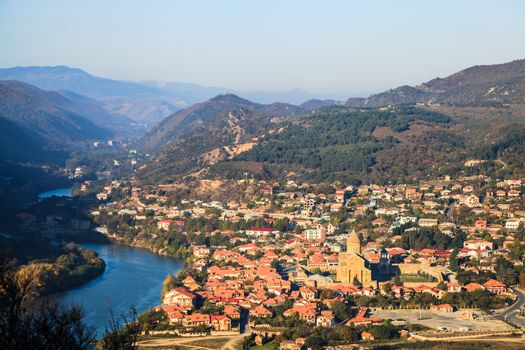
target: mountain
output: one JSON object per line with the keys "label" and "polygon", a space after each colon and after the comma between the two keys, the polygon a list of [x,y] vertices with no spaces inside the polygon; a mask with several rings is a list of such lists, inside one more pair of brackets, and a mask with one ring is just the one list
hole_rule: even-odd
{"label": "mountain", "polygon": [[298,106],[307,111],[312,111],[320,108],[323,107],[334,105],[341,105],[345,103],[339,101],[328,99],[324,100],[316,99],[311,99],[306,101]]}
{"label": "mountain", "polygon": [[[102,101],[101,107],[115,114],[128,116],[137,122],[155,124],[164,117],[180,109],[177,105],[186,106],[184,102],[170,94],[156,88],[134,83],[96,77],[80,69],[63,66],[53,67],[17,67],[0,69],[0,80],[19,80],[46,90],[58,91],[65,90],[94,99]],[[136,105],[140,112],[127,115],[126,112],[132,111]],[[150,106],[145,109],[145,105]]]}
{"label": "mountain", "polygon": [[99,127],[111,130],[117,133],[129,134],[130,127],[133,122],[130,118],[116,114],[112,114],[99,106],[99,102],[81,95],[68,91],[56,92],[43,90],[31,85],[17,81],[2,81],[3,85],[22,94],[29,95],[39,99],[48,101],[58,107],[75,113],[84,117],[92,122]]}
{"label": "mountain", "polygon": [[[151,148],[159,151],[136,175],[145,182],[177,181],[186,178],[208,179],[227,178],[244,178],[246,174],[269,179],[291,179],[320,182],[371,183],[408,182],[435,176],[490,174],[497,177],[518,176],[525,170],[525,91],[523,87],[523,60],[495,66],[475,66],[442,79],[436,79],[416,87],[405,86],[363,99],[350,99],[344,104],[333,101],[307,101],[301,106],[277,105],[278,109],[272,113],[268,105],[259,105],[231,94],[219,96],[176,113],[168,118],[147,136],[144,141]],[[470,159],[480,159],[478,167],[465,166]],[[273,114],[281,118],[269,117]]]}
{"label": "mountain", "polygon": [[205,102],[196,104],[190,107],[175,113],[166,118],[161,122],[141,140],[141,146],[148,150],[158,150],[167,144],[174,141],[178,138],[189,133],[198,127],[204,126],[219,116],[242,109],[253,112],[266,117],[278,117],[302,113],[305,111],[297,106],[284,103],[260,104],[241,98],[233,94],[223,94],[215,97]]}
{"label": "mountain", "polygon": [[14,81],[0,81],[0,118],[2,125],[1,132],[3,157],[25,158],[33,152],[33,159],[39,155],[44,148],[60,147],[72,142],[109,138],[113,136],[111,131],[101,128],[85,117],[63,107],[74,104],[70,100],[56,93],[45,91],[29,85]]}
{"label": "mountain", "polygon": [[147,166],[147,168],[139,171],[139,176],[144,176],[150,179],[161,180],[168,174],[172,176],[182,176],[205,169],[209,166],[232,158],[251,149],[257,142],[261,138],[275,126],[273,118],[261,114],[245,107],[240,107],[236,109],[229,108],[228,111],[221,112],[205,124],[196,125],[185,134],[178,137],[164,147],[158,154],[155,162]]}
{"label": "mountain", "polygon": [[322,96],[298,89],[283,92],[267,91],[238,91],[228,88],[212,86],[203,86],[189,83],[158,81],[128,82],[96,77],[80,69],[63,66],[57,66],[45,67],[36,66],[32,67],[16,67],[0,69],[0,80],[18,80],[38,87],[45,90],[76,93],[101,102],[98,106],[113,114],[126,116],[138,123],[154,126],[164,118],[180,110],[196,103],[200,103],[220,94],[231,93],[259,103],[267,104],[276,101],[287,103],[298,104],[312,98],[331,98],[327,96]]}
{"label": "mountain", "polygon": [[403,86],[365,98],[351,98],[346,101],[347,106],[362,107],[376,107],[392,105],[421,103],[463,106],[494,106],[510,104],[524,103],[525,89],[525,59],[502,64],[473,66],[445,78],[437,78],[415,87]]}

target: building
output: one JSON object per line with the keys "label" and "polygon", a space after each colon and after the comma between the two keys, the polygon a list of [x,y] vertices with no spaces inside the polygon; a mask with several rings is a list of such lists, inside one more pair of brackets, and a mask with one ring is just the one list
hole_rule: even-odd
{"label": "building", "polygon": [[338,202],[343,202],[346,200],[347,196],[347,191],[344,189],[337,189],[335,193],[335,200]]}
{"label": "building", "polygon": [[319,224],[314,228],[310,228],[303,231],[303,235],[304,239],[308,241],[323,242],[326,240],[326,228],[320,224]]}
{"label": "building", "polygon": [[426,218],[421,218],[420,220],[419,218],[418,225],[421,227],[437,227],[438,225],[438,219]]}
{"label": "building", "polygon": [[344,284],[352,284],[356,280],[364,286],[369,286],[375,284],[372,280],[372,271],[369,262],[365,259],[361,253],[361,242],[354,228],[347,238],[347,245],[346,252],[339,253],[339,259],[336,276],[338,281]]}
{"label": "building", "polygon": [[268,236],[271,234],[275,235],[279,233],[279,231],[274,229],[270,227],[253,227],[246,230],[246,234],[249,236],[259,237]]}
{"label": "building", "polygon": [[178,305],[189,308],[193,307],[197,296],[189,292],[184,289],[179,287],[169,291],[164,295],[163,302],[166,305]]}
{"label": "building", "polygon": [[165,231],[169,229],[170,225],[177,225],[182,226],[184,225],[184,221],[182,220],[173,220],[166,219],[162,220],[157,221],[157,225],[158,229],[162,230],[166,230]]}
{"label": "building", "polygon": [[465,205],[469,207],[476,207],[480,205],[480,202],[479,197],[476,196],[472,194],[468,195],[462,196],[459,198],[459,203],[463,205]]}
{"label": "building", "polygon": [[487,290],[495,294],[499,294],[506,293],[507,289],[506,285],[503,283],[499,281],[492,279],[491,279],[486,282],[483,285]]}

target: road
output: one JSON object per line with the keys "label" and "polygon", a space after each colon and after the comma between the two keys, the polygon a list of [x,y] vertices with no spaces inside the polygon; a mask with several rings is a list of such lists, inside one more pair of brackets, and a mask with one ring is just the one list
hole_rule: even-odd
{"label": "road", "polygon": [[406,309],[384,310],[377,309],[373,313],[374,316],[385,319],[400,320],[405,320],[415,324],[420,324],[430,328],[436,330],[440,327],[444,327],[451,331],[459,332],[460,327],[467,327],[476,332],[501,331],[509,331],[514,329],[500,319],[484,320],[479,318],[475,319],[467,318],[463,316],[464,311],[458,311],[451,313],[429,310],[414,310]]}
{"label": "road", "polygon": [[520,289],[514,287],[512,290],[517,295],[517,299],[512,305],[505,309],[499,312],[495,313],[496,318],[510,323],[519,327],[525,327],[525,317],[519,317],[519,312],[522,306],[525,305],[525,292]]}
{"label": "road", "polygon": [[448,222],[454,222],[454,211],[456,204],[455,200],[454,202],[451,203],[446,210],[445,214]]}
{"label": "road", "polygon": [[232,336],[217,336],[195,337],[190,337],[186,338],[182,337],[166,338],[152,338],[145,340],[139,341],[139,349],[146,349],[162,347],[172,347],[177,346],[182,348],[206,350],[237,350],[242,348],[242,344],[245,337],[249,336],[249,332]]}

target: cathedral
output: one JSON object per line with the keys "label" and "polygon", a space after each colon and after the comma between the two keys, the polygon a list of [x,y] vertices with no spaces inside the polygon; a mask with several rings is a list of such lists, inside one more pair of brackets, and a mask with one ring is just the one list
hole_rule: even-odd
{"label": "cathedral", "polygon": [[375,287],[377,284],[377,279],[373,279],[373,269],[375,275],[388,273],[388,269],[390,262],[384,249],[381,252],[381,263],[373,268],[371,263],[361,254],[361,242],[355,229],[348,235],[346,246],[346,252],[339,253],[339,259],[336,274],[337,281],[346,284],[353,284],[357,281],[365,287],[371,286]]}

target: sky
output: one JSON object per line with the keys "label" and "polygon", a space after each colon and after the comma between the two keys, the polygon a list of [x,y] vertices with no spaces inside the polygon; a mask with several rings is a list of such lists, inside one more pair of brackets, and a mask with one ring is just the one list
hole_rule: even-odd
{"label": "sky", "polygon": [[22,66],[65,65],[83,69],[94,75],[123,80],[146,80],[177,81],[249,91],[267,90],[284,91],[296,88],[322,94],[361,96],[406,84],[413,85],[438,77],[443,77],[473,65],[502,63],[525,57],[525,1],[443,0],[438,1],[404,0],[365,1],[253,0],[151,0],[147,1],[123,0],[0,0],[0,67]]}

